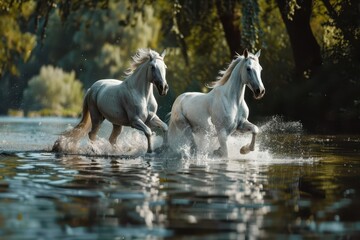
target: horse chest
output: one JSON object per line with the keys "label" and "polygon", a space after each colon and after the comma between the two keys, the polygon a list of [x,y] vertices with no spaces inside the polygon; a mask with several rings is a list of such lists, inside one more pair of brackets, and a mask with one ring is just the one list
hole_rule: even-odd
{"label": "horse chest", "polygon": [[248,118],[248,114],[249,112],[246,103],[244,104],[229,104],[227,107],[226,111],[224,111],[224,117],[223,122],[224,120],[224,126],[227,126],[228,131],[231,132],[235,129],[236,129],[238,125],[246,119]]}
{"label": "horse chest", "polygon": [[149,108],[149,103],[146,98],[133,98],[136,96],[133,96],[132,103],[133,104],[129,104],[128,113],[129,118],[131,118],[135,116],[139,118],[143,121],[145,122],[148,117],[150,111]]}

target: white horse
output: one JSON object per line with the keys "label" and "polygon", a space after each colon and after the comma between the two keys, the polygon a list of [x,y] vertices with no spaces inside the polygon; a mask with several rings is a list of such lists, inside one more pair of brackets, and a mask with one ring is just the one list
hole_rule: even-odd
{"label": "white horse", "polygon": [[255,99],[259,99],[263,97],[265,93],[265,89],[260,76],[262,68],[259,63],[260,50],[255,55],[250,53],[245,49],[242,56],[238,55],[236,57],[225,71],[221,71],[217,81],[212,84],[213,89],[208,93],[202,93],[194,92],[184,93],[177,97],[172,107],[168,133],[169,145],[174,150],[178,150],[179,145],[190,141],[192,153],[196,153],[197,149],[195,140],[193,134],[198,133],[204,136],[212,132],[216,133],[220,144],[220,148],[214,151],[214,155],[228,157],[227,137],[237,130],[243,133],[248,131],[252,131],[252,139],[251,143],[242,147],[240,151],[243,155],[254,150],[256,136],[259,131],[258,127],[248,121],[249,109],[244,99],[245,87],[247,86],[252,90]]}
{"label": "white horse", "polygon": [[131,67],[126,73],[127,77],[124,81],[109,79],[100,80],[94,83],[88,90],[84,98],[82,118],[79,124],[69,131],[64,133],[55,143],[53,147],[53,151],[62,151],[64,142],[75,142],[86,135],[91,125],[91,130],[88,134],[91,141],[95,140],[98,131],[102,122],[106,119],[113,124],[113,129],[108,141],[113,145],[116,144],[117,138],[121,131],[123,126],[130,126],[143,132],[148,140],[147,154],[153,152],[151,141],[152,132],[151,128],[158,127],[162,129],[164,133],[164,145],[167,141],[166,139],[168,127],[156,114],[158,105],[153,94],[153,85],[155,85],[160,95],[166,95],[169,88],[166,79],[166,66],[164,62],[165,50],[159,55],[156,51],[148,49],[139,49],[136,54],[132,57],[133,61]]}

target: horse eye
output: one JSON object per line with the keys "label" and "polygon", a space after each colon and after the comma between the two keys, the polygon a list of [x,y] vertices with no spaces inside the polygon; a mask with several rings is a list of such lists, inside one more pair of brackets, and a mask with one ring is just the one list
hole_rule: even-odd
{"label": "horse eye", "polygon": [[251,70],[251,68],[249,67],[247,67],[247,71],[250,72]]}
{"label": "horse eye", "polygon": [[151,68],[151,70],[155,71],[153,70],[155,70],[155,66],[152,65]]}

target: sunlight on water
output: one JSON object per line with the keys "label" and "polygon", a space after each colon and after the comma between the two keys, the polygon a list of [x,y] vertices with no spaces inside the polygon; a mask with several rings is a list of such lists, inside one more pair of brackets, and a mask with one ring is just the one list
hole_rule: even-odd
{"label": "sunlight on water", "polygon": [[[218,148],[217,140],[209,137],[203,138],[196,158],[164,155],[145,156],[146,148],[146,138],[141,132],[128,128],[124,129],[115,148],[109,144],[107,138],[111,131],[111,125],[105,121],[96,141],[92,143],[86,138],[82,139],[71,154],[56,154],[49,151],[61,132],[74,126],[77,121],[72,119],[3,119],[0,126],[1,141],[0,148],[0,238],[11,239],[63,238],[76,239],[160,239],[170,237],[185,239],[268,239],[309,237],[314,238],[344,238],[360,231],[360,220],[353,210],[358,208],[360,196],[358,179],[360,168],[358,161],[360,137],[317,136],[304,134],[300,122],[288,122],[279,117],[273,117],[259,124],[261,132],[258,136],[255,151],[245,155],[239,153],[240,148],[251,141],[251,134],[235,135],[229,138],[229,158],[214,158],[211,153]],[[154,147],[161,146],[162,137],[154,134]],[[191,151],[186,145],[184,151]]]}
{"label": "sunlight on water", "polygon": [[[165,161],[167,166],[177,166],[176,169],[188,169],[194,167],[198,167],[206,169],[213,165],[225,163],[231,167],[235,167],[238,161],[242,161],[246,162],[247,167],[252,166],[252,167],[279,164],[287,164],[296,165],[313,164],[321,159],[310,155],[303,149],[302,134],[302,125],[298,122],[284,122],[279,117],[275,117],[260,126],[262,131],[259,135],[256,146],[255,151],[245,155],[240,154],[239,150],[244,145],[250,142],[251,134],[238,135],[229,137],[228,143],[229,149],[229,157],[226,159],[212,157],[212,151],[218,147],[216,138],[204,137],[196,157],[190,157],[190,146],[183,146],[184,155],[180,156],[166,155],[156,156],[163,166]],[[145,153],[146,138],[139,132],[134,133],[134,130],[129,130],[128,134],[132,133],[135,137],[130,140],[137,139],[137,141],[126,142],[129,138],[125,135],[124,139],[128,148],[141,149],[140,153]],[[282,137],[287,131],[291,132],[291,137],[284,139],[273,138],[274,134],[270,132],[275,130],[275,125],[282,133]],[[127,152],[119,148],[112,154],[123,154]],[[161,137],[157,136],[159,146],[162,142]],[[102,144],[108,144],[106,140],[102,138]],[[123,144],[120,137],[118,145]],[[154,159],[146,157],[145,159]]]}
{"label": "sunlight on water", "polygon": [[[228,138],[228,148],[229,152],[228,159],[235,159],[246,160],[250,163],[257,164],[303,164],[312,163],[319,160],[311,156],[306,156],[305,152],[306,150],[300,148],[301,144],[301,138],[303,131],[302,124],[299,122],[290,122],[284,121],[280,116],[274,116],[269,120],[259,125],[260,131],[259,136],[258,134],[254,152],[243,155],[240,152],[241,147],[250,143],[252,137],[250,133],[242,134],[234,134]],[[190,146],[186,145],[182,147],[183,157],[193,159],[199,164],[204,161],[217,159],[212,156],[212,152],[219,147],[217,139],[216,137],[206,136],[201,138],[196,138],[197,143],[199,144],[196,158],[192,157],[190,153]],[[291,138],[285,139],[287,141],[275,140],[275,134],[291,134]],[[291,150],[296,150],[297,154],[286,154],[291,152]],[[281,155],[277,153],[280,148]]]}
{"label": "sunlight on water", "polygon": [[[259,124],[260,132],[257,138],[255,151],[245,155],[240,154],[240,148],[251,142],[251,134],[236,134],[228,138],[229,159],[239,159],[246,160],[254,164],[264,164],[299,163],[297,164],[311,163],[317,160],[313,157],[308,157],[303,154],[305,150],[297,148],[299,147],[303,130],[300,122],[286,122],[281,117],[275,116],[265,122]],[[74,119],[27,119],[7,118],[7,124],[4,120],[2,131],[3,136],[1,148],[15,151],[28,150],[47,151],[51,150],[53,144],[60,133],[73,127],[78,121]],[[131,156],[142,156],[146,153],[147,145],[147,140],[143,133],[128,127],[124,127],[122,132],[118,138],[116,146],[112,146],[107,139],[111,132],[112,128],[111,124],[105,121],[102,125],[96,141],[92,142],[85,136],[81,141],[77,143],[65,141],[65,148],[64,153],[77,154],[93,156],[99,155],[108,156],[122,155]],[[214,160],[212,153],[218,146],[218,140],[214,137],[207,136],[197,141],[200,145],[195,159],[190,153],[190,146],[183,146],[183,157],[194,160],[198,164],[203,164],[203,161]],[[162,143],[162,137],[154,132],[152,145],[154,149],[160,147]],[[276,140],[276,134],[291,134],[292,139],[284,139]],[[32,134],[27,133],[22,123],[32,126]],[[55,124],[58,120],[58,128],[54,128],[50,123]],[[289,154],[293,148],[298,155]],[[172,155],[168,156],[164,155],[160,157],[175,157]]]}

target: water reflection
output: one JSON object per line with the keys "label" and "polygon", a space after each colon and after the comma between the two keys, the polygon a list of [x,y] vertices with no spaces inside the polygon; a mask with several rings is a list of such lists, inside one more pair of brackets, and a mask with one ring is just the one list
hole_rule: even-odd
{"label": "water reflection", "polygon": [[360,172],[359,155],[360,138],[355,136],[309,136],[298,133],[273,134],[262,137],[257,151],[243,158],[213,159],[201,156],[197,159],[153,158],[125,158],[113,156],[91,156],[57,155],[44,151],[21,151],[15,152],[3,151],[0,155],[0,238],[11,239],[46,239],[50,238],[93,239],[135,238],[142,239],[175,238],[210,239],[269,238],[352,238],[360,237],[360,217],[355,210],[360,208],[360,184],[358,177]]}

